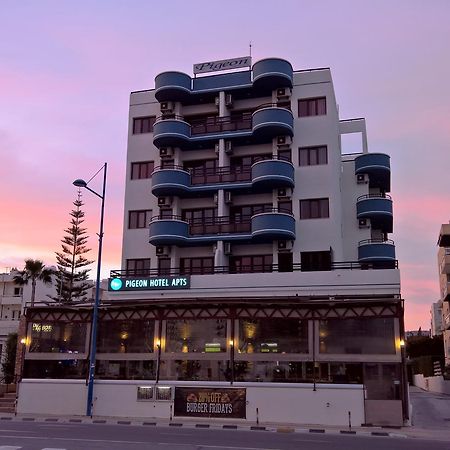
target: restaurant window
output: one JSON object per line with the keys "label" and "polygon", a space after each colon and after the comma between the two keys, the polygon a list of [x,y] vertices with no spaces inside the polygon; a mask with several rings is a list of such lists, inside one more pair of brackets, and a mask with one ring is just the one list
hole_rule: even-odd
{"label": "restaurant window", "polygon": [[332,319],[320,321],[319,332],[319,337],[320,353],[327,354],[395,354],[395,343],[394,318],[353,318],[351,319]]}
{"label": "restaurant window", "polygon": [[137,179],[146,179],[151,178],[153,170],[154,170],[154,162],[152,161],[147,161],[143,162],[135,162],[131,163],[131,178],[132,180]]}
{"label": "restaurant window", "polygon": [[214,353],[226,351],[226,320],[222,319],[205,319],[201,320],[190,319],[186,320],[166,320],[166,344],[165,351],[169,353]]}
{"label": "restaurant window", "polygon": [[331,271],[331,251],[317,251],[315,252],[301,252],[301,271]]}
{"label": "restaurant window", "polygon": [[273,265],[273,257],[272,253],[267,255],[261,255],[239,256],[230,256],[229,263],[230,273],[243,273],[266,272],[271,272]]}
{"label": "restaurant window", "polygon": [[34,352],[39,353],[43,352],[60,353],[85,353],[86,348],[87,323],[41,322],[32,322],[30,333],[31,340],[29,348],[30,353]]}
{"label": "restaurant window", "polygon": [[326,104],[326,97],[316,97],[318,98],[298,99],[298,113],[299,117],[306,117],[311,116],[326,115],[327,111]]}
{"label": "restaurant window", "polygon": [[300,219],[305,220],[303,219],[329,218],[329,198],[320,198],[318,199],[310,199],[300,200]]}
{"label": "restaurant window", "polygon": [[141,117],[135,118],[133,120],[133,134],[138,134],[149,133],[153,132],[153,126],[155,122],[156,118],[155,116],[149,116],[145,117]]}
{"label": "restaurant window", "polygon": [[152,353],[154,348],[155,320],[128,320],[100,321],[98,328],[97,349],[98,353]]}
{"label": "restaurant window", "polygon": [[24,364],[23,378],[50,379],[85,379],[87,375],[87,361],[82,359],[47,360],[31,360],[25,359]]}
{"label": "restaurant window", "polygon": [[156,377],[156,361],[148,360],[98,360],[96,366],[96,376],[98,379],[123,380],[154,380]]}
{"label": "restaurant window", "polygon": [[129,211],[129,215],[128,228],[131,229],[138,229],[147,228],[149,224],[152,214],[152,210],[141,210],[137,211]]}
{"label": "restaurant window", "polygon": [[126,263],[126,267],[127,275],[132,276],[144,276],[149,275],[150,271],[150,259],[143,258],[141,259],[127,259]]}
{"label": "restaurant window", "polygon": [[194,258],[180,258],[180,273],[183,275],[206,274],[210,274],[214,272],[214,257],[198,257]]}
{"label": "restaurant window", "polygon": [[308,320],[276,318],[262,318],[260,319],[239,319],[239,353],[308,353]]}
{"label": "restaurant window", "polygon": [[161,375],[165,380],[202,381],[231,381],[231,367],[229,361],[213,360],[166,360],[162,366]]}
{"label": "restaurant window", "polygon": [[328,162],[327,150],[327,146],[317,146],[311,147],[299,148],[299,166],[305,166],[326,165]]}

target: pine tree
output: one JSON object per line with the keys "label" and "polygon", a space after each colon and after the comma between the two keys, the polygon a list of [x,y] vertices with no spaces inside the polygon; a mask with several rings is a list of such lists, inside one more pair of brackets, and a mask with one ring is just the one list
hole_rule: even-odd
{"label": "pine tree", "polygon": [[56,274],[56,280],[58,296],[53,299],[62,303],[69,303],[82,301],[86,301],[89,288],[91,284],[87,282],[90,269],[85,268],[93,262],[84,256],[91,250],[87,246],[88,237],[86,233],[86,228],[82,227],[85,215],[81,208],[84,204],[81,199],[81,193],[79,189],[77,200],[73,201],[74,208],[70,214],[71,218],[69,227],[64,230],[66,234],[61,241],[62,251],[56,252],[56,256],[58,271]]}

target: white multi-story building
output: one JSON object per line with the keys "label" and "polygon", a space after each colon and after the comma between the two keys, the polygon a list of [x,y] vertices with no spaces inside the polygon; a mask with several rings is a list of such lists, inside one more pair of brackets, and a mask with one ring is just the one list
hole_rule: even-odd
{"label": "white multi-story building", "polygon": [[439,280],[442,309],[442,331],[444,344],[445,360],[445,364],[446,366],[450,365],[450,224],[442,224],[441,227],[438,240],[438,258]]}
{"label": "white multi-story building", "polygon": [[[94,409],[97,414],[166,417],[173,406],[175,415],[242,418],[311,423],[348,424],[349,412],[354,423],[401,424],[408,418],[407,390],[402,363],[403,307],[394,243],[388,237],[393,230],[390,157],[383,153],[369,153],[364,118],[340,120],[329,68],[294,71],[288,60],[269,58],[256,62],[250,69],[205,76],[166,71],[155,78],[155,89],[131,93],[130,103],[122,267],[110,274],[110,303],[101,306],[96,377],[101,379]],[[80,334],[89,335],[87,322],[81,332],[69,328],[66,348],[70,348],[70,332],[75,333],[71,362],[61,377],[85,378],[88,341],[81,342]],[[51,314],[40,308],[29,312],[28,335],[35,352],[43,338],[43,316],[51,326]],[[36,378],[48,376],[48,368],[59,356],[29,354],[24,374]],[[360,153],[342,154],[341,136],[357,132],[361,137]],[[231,61],[196,65],[195,71],[246,65],[248,57]],[[237,401],[231,410],[211,406],[209,394]],[[157,400],[147,408],[136,401],[136,385],[139,399]],[[23,411],[33,411],[25,395],[20,406]],[[34,385],[25,382],[21,392],[33,393]],[[119,395],[121,400],[117,407],[110,402]],[[79,324],[87,320],[79,312]]]}
{"label": "white multi-story building", "polygon": [[443,316],[442,312],[443,308],[443,301],[439,300],[438,302],[433,303],[430,310],[431,320],[431,337],[442,335],[443,333]]}

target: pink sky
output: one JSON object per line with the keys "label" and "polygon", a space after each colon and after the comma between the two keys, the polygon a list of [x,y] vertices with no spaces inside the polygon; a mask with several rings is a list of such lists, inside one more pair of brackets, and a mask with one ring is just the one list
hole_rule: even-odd
{"label": "pink sky", "polygon": [[[450,104],[450,61],[448,57],[450,2],[443,1],[302,1],[230,0],[226,2],[196,1],[149,2],[145,1],[79,1],[75,3],[45,0],[37,2],[5,0],[0,7],[0,155],[1,212],[0,220],[0,272],[11,266],[22,267],[24,258],[39,258],[52,265],[77,191],[71,184],[75,178],[89,178],[106,160],[109,165],[105,231],[104,276],[112,269],[120,266],[128,103],[130,91],[153,88],[155,74],[168,69],[190,72],[194,62],[240,56],[248,53],[248,42],[253,41],[253,60],[275,55],[289,59],[295,68],[331,67],[341,118],[366,117],[370,150],[391,154],[395,222],[393,234],[402,275],[402,294],[406,301],[406,328],[429,328],[429,304],[438,299],[437,237],[441,223],[449,222]],[[96,257],[99,204],[96,198],[85,193],[86,225],[91,236],[92,258]]]}

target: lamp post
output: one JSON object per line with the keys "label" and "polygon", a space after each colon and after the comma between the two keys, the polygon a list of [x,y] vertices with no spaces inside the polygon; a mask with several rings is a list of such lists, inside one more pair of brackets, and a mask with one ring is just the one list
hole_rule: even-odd
{"label": "lamp post", "polygon": [[[98,311],[100,300],[100,287],[101,265],[103,235],[104,213],[104,208],[107,168],[107,163],[105,162],[101,169],[87,182],[81,179],[77,179],[73,183],[75,186],[86,189],[101,199],[101,204],[100,227],[98,235],[99,239],[95,295],[91,328],[91,338],[89,358],[89,365],[88,386],[86,416],[92,416],[93,402],[93,395],[95,372],[97,341]],[[102,194],[100,194],[88,187],[88,183],[103,169],[103,181]]]}

